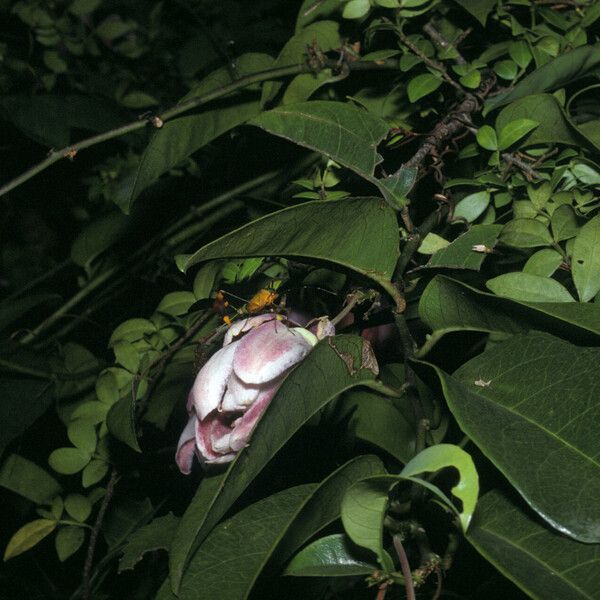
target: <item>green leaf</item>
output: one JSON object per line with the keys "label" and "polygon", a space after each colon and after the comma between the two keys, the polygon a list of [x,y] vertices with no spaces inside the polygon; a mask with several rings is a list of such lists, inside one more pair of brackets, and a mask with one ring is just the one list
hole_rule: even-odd
{"label": "green leaf", "polygon": [[89,454],[93,454],[96,449],[97,441],[96,431],[94,425],[85,420],[77,419],[69,424],[67,431],[68,438],[75,447]]}
{"label": "green leaf", "polygon": [[71,556],[78,551],[83,544],[85,537],[85,531],[82,527],[72,526],[66,526],[59,529],[55,538],[55,548],[60,562],[64,562]]}
{"label": "green leaf", "polygon": [[70,516],[77,521],[84,523],[91,513],[92,507],[90,501],[84,496],[80,494],[69,494],[64,501],[64,505],[65,509]]}
{"label": "green leaf", "polygon": [[156,327],[150,320],[139,318],[133,318],[121,323],[113,332],[109,341],[109,348],[119,341],[134,342],[144,338],[147,335],[153,334],[157,331]]}
{"label": "green leaf", "polygon": [[134,568],[137,563],[142,559],[145,553],[161,549],[168,550],[173,536],[179,520],[180,519],[169,512],[168,514],[155,519],[146,525],[135,531],[130,535],[119,562],[118,573]]}
{"label": "green leaf", "polygon": [[518,68],[516,63],[512,60],[501,60],[494,64],[493,68],[496,74],[500,77],[507,80],[511,81],[516,78],[518,72]]}
{"label": "green leaf", "polygon": [[239,453],[228,469],[222,481],[215,478],[209,478],[206,485],[202,485],[183,516],[172,543],[170,554],[170,571],[173,590],[178,590],[185,567],[192,553],[248,485],[272,457],[301,426],[332,399],[344,391],[358,385],[377,386],[374,373],[367,366],[368,347],[364,345],[362,339],[354,336],[336,336],[318,344],[306,358],[289,374],[254,430],[252,442]]}
{"label": "green leaf", "polygon": [[61,487],[58,483],[51,475],[31,461],[16,454],[10,454],[3,463],[0,469],[0,486],[10,490],[20,495],[37,504],[41,504],[49,502],[54,497],[61,492]]}
{"label": "green leaf", "polygon": [[425,449],[418,454],[402,469],[400,476],[414,481],[418,479],[415,475],[429,472],[433,473],[448,467],[454,467],[459,472],[459,482],[451,488],[452,495],[461,500],[462,506],[458,512],[463,531],[467,531],[476,505],[479,491],[479,485],[478,476],[471,456],[459,447],[451,444],[438,444]]}
{"label": "green leaf", "polygon": [[[315,484],[306,484],[287,489],[257,502],[246,508],[213,529],[192,558],[181,583],[179,594],[180,600],[196,600],[199,588],[206,597],[223,598],[230,600],[245,600],[248,596],[255,580],[262,569],[272,549],[278,542],[287,524],[294,516],[315,488]],[[235,577],[223,577],[223,563],[235,564]]]}
{"label": "green leaf", "polygon": [[257,256],[280,256],[322,260],[338,264],[356,271],[377,281],[390,280],[398,255],[399,237],[395,213],[378,198],[348,198],[343,200],[309,202],[269,214],[230,233],[206,245],[194,254],[178,257],[178,266],[184,271],[199,262],[222,258]]}
{"label": "green leaf", "polygon": [[85,226],[73,242],[71,249],[71,258],[74,263],[84,268],[88,267],[93,260],[104,252],[118,241],[124,237],[131,223],[131,219],[120,211],[116,210],[105,215],[98,217]]}
{"label": "green leaf", "polygon": [[494,151],[498,149],[498,141],[497,136],[495,131],[490,125],[484,125],[478,129],[476,136],[477,141],[479,145],[488,150]]}
{"label": "green leaf", "polygon": [[430,73],[425,73],[415,77],[409,81],[407,88],[408,97],[410,102],[413,103],[426,96],[438,89],[442,83],[442,79]]}
{"label": "green leaf", "polygon": [[479,501],[473,524],[467,536],[472,545],[507,577],[519,586],[530,598],[558,598],[566,600],[590,600],[596,597],[600,584],[600,547],[596,545],[583,545],[545,527],[527,511],[521,509],[497,491],[493,490],[484,495]]}
{"label": "green leaf", "polygon": [[69,475],[81,471],[89,462],[91,458],[90,454],[77,448],[70,448],[67,447],[54,450],[50,455],[48,460],[49,464],[56,472]]}
{"label": "green leaf", "polygon": [[528,302],[574,302],[575,300],[564,286],[556,280],[549,278],[522,272],[510,272],[490,279],[486,282],[486,286],[497,295],[517,300]]}
{"label": "green leaf", "polygon": [[213,261],[202,266],[198,271],[194,279],[193,288],[194,296],[196,300],[202,300],[210,297],[222,267],[222,264],[218,261]]}
{"label": "green leaf", "polygon": [[149,499],[135,500],[130,497],[125,497],[118,501],[114,502],[111,506],[111,510],[107,513],[105,522],[102,532],[108,546],[111,551],[117,548],[120,550],[120,546],[127,540],[132,533],[148,523],[154,515],[155,511]]}
{"label": "green leaf", "polygon": [[161,312],[173,316],[181,316],[186,314],[191,306],[196,302],[196,297],[192,292],[182,291],[168,293],[160,302],[156,310],[157,312]]}
{"label": "green leaf", "polygon": [[450,242],[449,241],[434,233],[429,233],[423,239],[417,251],[422,254],[431,255],[439,250],[448,246]]}
{"label": "green leaf", "polygon": [[586,302],[592,299],[600,290],[600,215],[597,215],[585,224],[581,229],[575,239],[573,248],[572,265],[572,272],[573,280],[581,301]]}
{"label": "green leaf", "polygon": [[342,6],[348,0],[325,0],[317,5],[315,4],[314,0],[303,0],[302,4],[298,12],[297,16],[295,32],[297,33],[306,27],[310,23],[328,16],[335,13],[339,12]]}
{"label": "green leaf", "polygon": [[375,166],[383,160],[375,148],[388,132],[388,126],[384,120],[349,103],[318,101],[311,101],[292,105],[286,105],[263,113],[249,123],[260,127],[275,135],[283,137],[299,145],[318,151],[370,180],[373,178]]}
{"label": "green leaf", "polygon": [[555,58],[531,73],[519,82],[508,92],[496,96],[486,101],[485,108],[487,112],[493,109],[515,101],[531,94],[535,94],[560,88],[574,81],[592,74],[600,67],[600,47],[593,45],[586,45],[574,49]]}
{"label": "green leaf", "polygon": [[466,196],[459,201],[456,206],[453,215],[454,218],[461,218],[465,219],[470,223],[474,221],[485,212],[490,202],[491,195],[486,189]]}
{"label": "green leaf", "polygon": [[537,127],[540,123],[537,121],[531,119],[521,118],[507,123],[500,131],[498,143],[498,149],[503,150],[507,149]]}
{"label": "green leaf", "polygon": [[104,460],[93,458],[83,470],[82,475],[82,484],[84,488],[88,488],[104,478],[108,470],[108,465]]}
{"label": "green leaf", "polygon": [[[462,429],[538,513],[556,529],[580,541],[594,543],[600,542],[600,506],[595,500],[600,493],[600,466],[597,459],[600,453],[600,440],[596,431],[600,410],[596,400],[600,382],[598,371],[600,349],[578,347],[541,332],[515,336],[491,348],[462,366],[451,377],[434,366],[450,409]],[[558,473],[561,485],[556,485]]]}
{"label": "green leaf", "polygon": [[558,242],[571,238],[577,235],[578,229],[578,225],[576,215],[572,207],[568,205],[564,204],[555,209],[551,218],[551,228],[554,239]]}
{"label": "green leaf", "polygon": [[369,575],[378,569],[377,565],[369,561],[368,555],[359,547],[353,544],[346,534],[333,534],[317,540],[309,545],[297,554],[290,562],[283,575],[306,577],[325,577]]}
{"label": "green leaf", "polygon": [[552,248],[544,248],[534,253],[527,261],[523,268],[523,272],[526,273],[543,277],[551,277],[553,274],[563,262],[563,258],[561,254]]}
{"label": "green leaf", "polygon": [[532,55],[528,45],[526,41],[522,40],[516,40],[511,42],[510,41],[508,48],[509,54],[512,59],[519,67],[524,68],[528,66],[532,59]]}
{"label": "green leaf", "polygon": [[353,542],[359,546],[370,550],[374,553],[381,568],[388,573],[394,570],[393,562],[383,547],[383,525],[388,505],[388,496],[391,489],[398,484],[398,477],[391,475],[366,478],[354,484],[345,495],[342,503],[341,512],[342,521],[345,531]]}
{"label": "green leaf", "polygon": [[98,8],[101,4],[103,0],[73,0],[69,7],[69,12],[75,15],[85,15],[89,14]]}
{"label": "green leaf", "polygon": [[446,268],[479,270],[486,256],[485,253],[477,252],[473,250],[473,246],[480,245],[493,249],[496,244],[502,225],[487,224],[489,225],[474,225],[465,233],[459,236],[445,248],[441,249],[433,255],[429,261],[425,266],[427,268]]}
{"label": "green leaf", "polygon": [[468,12],[479,21],[485,27],[488,16],[497,5],[497,0],[455,0],[462,8]]}
{"label": "green leaf", "polygon": [[343,18],[350,19],[357,19],[361,18],[367,14],[371,8],[369,0],[351,0],[345,4],[342,14]]}
{"label": "green leaf", "polygon": [[141,452],[137,437],[135,415],[136,401],[131,397],[125,397],[116,402],[110,409],[107,415],[106,424],[110,433],[116,438],[137,452]]}
{"label": "green leaf", "polygon": [[19,555],[32,548],[54,531],[57,525],[56,521],[45,519],[39,519],[28,523],[18,530],[11,538],[6,548],[4,555],[4,561]]}
{"label": "green leaf", "polygon": [[414,168],[401,167],[398,172],[392,175],[378,179],[371,180],[378,188],[383,196],[391,207],[398,211],[408,203],[408,194],[415,184],[418,170]]}
{"label": "green leaf", "polygon": [[600,333],[600,306],[576,302],[562,303],[532,303],[507,299],[485,293],[453,279],[438,275],[429,283],[422,296],[419,306],[419,315],[438,336],[454,331],[471,331],[517,333],[532,329],[538,329],[547,331],[578,343],[596,344]]}
{"label": "green leaf", "polygon": [[528,248],[551,245],[553,241],[552,237],[546,226],[541,222],[535,219],[523,218],[519,218],[508,222],[502,230],[500,237],[501,242],[507,245],[522,248]]}

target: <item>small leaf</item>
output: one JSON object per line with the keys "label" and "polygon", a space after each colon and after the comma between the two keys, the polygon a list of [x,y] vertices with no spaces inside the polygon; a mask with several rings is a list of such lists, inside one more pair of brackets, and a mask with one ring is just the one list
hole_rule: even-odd
{"label": "small leaf", "polygon": [[575,300],[564,286],[554,279],[539,276],[523,272],[513,272],[501,275],[491,279],[486,282],[486,286],[497,295],[516,300],[528,302],[574,302]]}
{"label": "small leaf", "polygon": [[524,68],[528,66],[532,59],[532,55],[530,51],[527,43],[523,40],[517,40],[509,43],[508,50],[509,54],[512,59],[519,67]]}
{"label": "small leaf", "polygon": [[94,425],[86,421],[78,419],[70,423],[67,432],[68,438],[75,447],[91,455],[96,450],[97,440],[96,431]]}
{"label": "small leaf", "polygon": [[138,442],[136,430],[135,411],[136,402],[130,397],[124,397],[112,406],[107,415],[106,424],[110,433],[119,440],[124,443],[137,452],[142,452]]}
{"label": "small leaf", "polygon": [[535,219],[518,218],[508,222],[501,232],[500,239],[503,243],[512,246],[523,248],[527,248],[551,245],[553,241],[552,237],[546,226],[541,222]]}
{"label": "small leaf", "polygon": [[550,248],[544,248],[534,253],[527,261],[523,268],[523,272],[526,273],[547,278],[552,276],[556,270],[563,263],[563,258],[561,254],[555,250]]}
{"label": "small leaf", "polygon": [[82,484],[84,488],[88,488],[104,478],[108,470],[108,465],[104,460],[98,459],[92,459],[88,465],[83,469],[82,476]]}
{"label": "small leaf", "polygon": [[334,534],[315,541],[298,553],[290,562],[283,575],[306,577],[325,577],[348,576],[367,575],[371,574],[379,568],[377,564],[368,561],[369,557],[344,534]]}
{"label": "small leaf", "polygon": [[55,538],[55,547],[60,562],[64,562],[71,556],[79,550],[83,543],[85,538],[85,531],[82,527],[72,526],[66,526],[59,529]]}
{"label": "small leaf", "polygon": [[77,521],[84,523],[90,515],[92,507],[90,501],[84,496],[80,494],[69,494],[64,501],[64,505],[65,509],[70,516]]}
{"label": "small leaf", "polygon": [[111,347],[118,341],[134,342],[144,338],[145,335],[156,333],[156,327],[152,322],[146,319],[139,318],[135,318],[126,321],[119,325],[113,332],[109,341],[109,347]]}
{"label": "small leaf", "polygon": [[173,316],[181,316],[186,314],[191,306],[196,302],[196,297],[192,292],[182,291],[177,292],[173,292],[166,295],[159,304],[156,310],[163,313]]}
{"label": "small leaf", "polygon": [[498,150],[505,150],[529,133],[539,125],[539,121],[522,118],[511,122],[505,125],[500,132],[499,136],[498,145]]}
{"label": "small leaf", "polygon": [[426,73],[417,76],[409,81],[407,88],[408,97],[410,102],[413,103],[426,96],[438,89],[442,83],[442,80],[438,77],[430,73]]}
{"label": "small leaf", "polygon": [[512,81],[517,75],[518,71],[517,64],[512,60],[502,60],[495,63],[493,68],[496,74],[500,77],[507,80]]}
{"label": "small leaf", "polygon": [[48,461],[51,467],[58,473],[70,475],[81,471],[89,462],[92,456],[87,452],[85,452],[77,448],[70,448],[66,447],[54,450],[50,455]]}
{"label": "small leaf", "polygon": [[572,273],[574,282],[581,301],[586,302],[592,299],[600,290],[600,215],[597,215],[585,224],[581,229],[575,239],[573,248],[572,265]]}
{"label": "small leaf", "polygon": [[218,261],[212,261],[202,266],[197,273],[194,279],[193,288],[194,296],[196,300],[201,300],[209,298],[212,292],[219,273],[223,265]]}
{"label": "small leaf", "polygon": [[62,488],[54,478],[42,468],[27,459],[16,454],[10,454],[3,463],[0,469],[0,486],[10,490],[20,495],[37,504],[42,504],[50,501],[54,497],[61,492]]}
{"label": "small leaf", "polygon": [[484,125],[478,129],[476,136],[477,141],[479,145],[488,150],[494,151],[498,149],[498,141],[495,130],[491,126],[487,125]]}
{"label": "small leaf", "polygon": [[343,18],[350,19],[357,19],[361,18],[367,14],[370,10],[370,4],[369,0],[351,0],[345,4],[344,9],[342,14]]}
{"label": "small leaf", "polygon": [[434,233],[428,233],[422,241],[417,251],[422,254],[431,255],[443,248],[449,245],[449,241]]}
{"label": "small leaf", "polygon": [[4,555],[4,561],[19,555],[32,548],[50,534],[57,526],[57,522],[52,520],[44,519],[39,519],[28,523],[18,530],[11,538],[6,548]]}
{"label": "small leaf", "polygon": [[465,219],[470,223],[474,221],[485,212],[490,202],[491,195],[486,189],[466,196],[459,201],[456,206],[453,215],[454,219],[460,217]]}
{"label": "small leaf", "polygon": [[564,204],[555,209],[551,218],[551,228],[554,239],[558,242],[571,238],[577,235],[578,229],[578,225],[576,215],[572,207],[568,205]]}

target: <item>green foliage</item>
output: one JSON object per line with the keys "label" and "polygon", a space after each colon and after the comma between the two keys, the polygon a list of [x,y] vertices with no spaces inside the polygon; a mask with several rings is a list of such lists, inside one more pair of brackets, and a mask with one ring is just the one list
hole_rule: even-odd
{"label": "green foliage", "polygon": [[[597,107],[600,3],[444,0],[194,1],[6,0],[0,3],[0,112],[3,218],[0,222],[0,484],[6,535],[5,560],[31,553],[8,563],[1,582],[6,597],[256,598],[489,597],[501,597],[590,598],[597,596],[600,534],[598,447],[600,312],[600,111]],[[271,386],[281,384],[247,442],[228,465],[195,466],[185,479],[172,460],[186,417],[186,401],[199,370],[213,385],[224,367],[215,356],[231,323],[264,311],[321,333],[330,318],[337,330]],[[222,436],[204,423],[194,431],[197,456]],[[226,428],[220,404],[210,417]],[[78,582],[85,556],[94,558]]]}

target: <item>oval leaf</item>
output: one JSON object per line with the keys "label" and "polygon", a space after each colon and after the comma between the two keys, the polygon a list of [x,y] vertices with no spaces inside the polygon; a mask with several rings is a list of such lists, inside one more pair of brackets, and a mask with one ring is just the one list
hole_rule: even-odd
{"label": "oval leaf", "polygon": [[19,555],[25,552],[33,547],[50,534],[57,526],[57,522],[52,520],[44,519],[38,519],[26,524],[13,535],[8,544],[4,554],[4,561]]}
{"label": "oval leaf", "polygon": [[487,281],[486,286],[497,295],[516,300],[528,302],[573,302],[575,301],[566,288],[556,280],[523,272],[513,272],[501,275]]}
{"label": "oval leaf", "polygon": [[600,290],[600,215],[597,215],[583,226],[575,239],[573,248],[572,265],[572,272],[573,278],[577,291],[582,302],[586,302],[592,299]]}
{"label": "oval leaf", "polygon": [[546,226],[541,222],[535,219],[523,218],[519,218],[511,221],[503,228],[500,238],[503,243],[512,246],[522,248],[528,248],[542,246],[551,245],[553,241],[552,237]]}

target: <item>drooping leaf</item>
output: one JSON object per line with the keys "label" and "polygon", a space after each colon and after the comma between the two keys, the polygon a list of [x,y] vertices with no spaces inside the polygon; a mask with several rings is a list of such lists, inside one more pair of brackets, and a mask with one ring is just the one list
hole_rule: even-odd
{"label": "drooping leaf", "polygon": [[487,493],[480,499],[472,526],[467,535],[468,539],[479,552],[532,598],[559,598],[566,600],[589,600],[595,597],[600,586],[600,546],[579,543],[544,526],[527,511],[517,506],[496,490]]}
{"label": "drooping leaf", "polygon": [[499,234],[502,229],[501,225],[487,224],[489,225],[477,225],[473,226],[465,233],[459,236],[445,248],[441,249],[433,255],[425,267],[428,268],[449,268],[479,270],[486,256],[485,253],[474,251],[472,246],[481,245],[493,250]]}
{"label": "drooping leaf", "polygon": [[137,452],[141,452],[137,437],[135,416],[136,402],[130,397],[121,398],[121,399],[112,405],[108,413],[106,422],[108,429],[113,436],[130,447]]}
{"label": "drooping leaf", "polygon": [[574,282],[581,301],[586,302],[592,299],[600,290],[600,215],[593,218],[583,226],[575,239],[573,248],[572,265],[572,273]]}
{"label": "drooping leaf", "polygon": [[551,60],[525,77],[515,85],[513,89],[506,93],[497,95],[486,101],[485,107],[487,111],[517,100],[526,96],[560,88],[578,79],[591,75],[600,67],[600,48],[596,45],[584,45],[561,55]]}
{"label": "drooping leaf", "polygon": [[523,272],[510,272],[490,279],[486,282],[486,286],[497,295],[516,300],[528,302],[574,302],[575,300],[564,286],[559,282],[553,279]]}
{"label": "drooping leaf", "polygon": [[311,576],[316,577],[325,577],[367,575],[372,574],[379,566],[373,562],[369,562],[369,556],[359,547],[353,544],[346,534],[333,534],[317,540],[309,545],[297,554],[290,562],[285,571],[285,575],[305,577]]}
{"label": "drooping leaf", "polygon": [[388,127],[384,120],[349,103],[318,101],[311,101],[277,108],[263,113],[249,123],[260,127],[273,134],[283,137],[300,145],[320,152],[368,179],[373,178],[375,166],[383,160],[375,148],[387,133]]}
{"label": "drooping leaf", "polygon": [[320,342],[314,349],[288,376],[257,425],[250,444],[240,452],[227,471],[222,481],[212,478],[208,479],[208,485],[201,486],[182,518],[172,543],[170,553],[170,573],[172,589],[177,592],[185,568],[190,556],[241,493],[272,457],[299,428],[315,413],[343,391],[358,385],[375,385],[375,376],[371,369],[361,365],[368,363],[362,339],[352,336],[337,336],[332,340]]}
{"label": "drooping leaf", "polygon": [[119,562],[118,572],[134,568],[137,563],[141,560],[146,552],[162,549],[168,550],[173,536],[179,520],[171,512],[166,515],[155,519],[148,524],[133,532],[128,539]]}
{"label": "drooping leaf", "polygon": [[413,103],[435,91],[443,82],[442,78],[429,73],[425,73],[416,76],[409,81],[407,88],[408,100]]}
{"label": "drooping leaf", "polygon": [[57,526],[57,521],[46,519],[38,519],[28,523],[19,529],[11,538],[5,550],[4,557],[4,561],[19,555],[32,548],[50,534]]}
{"label": "drooping leaf", "polygon": [[[231,600],[246,600],[257,577],[269,556],[270,552],[280,538],[287,524],[293,517],[315,488],[315,484],[306,484],[287,489],[254,503],[213,529],[198,549],[191,559],[182,581],[178,596],[182,600],[196,600],[199,588],[207,597],[224,598]],[[235,573],[231,572],[228,577],[223,576],[223,566],[226,562],[235,565]]]}
{"label": "drooping leaf", "polygon": [[[600,387],[597,365],[600,358],[600,349],[578,347],[547,334],[531,333],[516,336],[490,349],[463,365],[451,377],[436,367],[448,405],[463,431],[471,438],[533,508],[556,529],[580,541],[594,543],[600,542],[600,507],[595,500],[600,492],[600,466],[597,460],[600,450],[600,439],[596,434],[596,425],[600,416],[600,407],[596,400]],[[558,475],[561,485],[556,485]]]}
{"label": "drooping leaf", "polygon": [[66,526],[59,529],[55,538],[55,548],[60,562],[64,562],[79,550],[83,544],[85,537],[85,529],[77,526]]}
{"label": "drooping leaf", "polygon": [[215,259],[254,256],[276,256],[299,257],[335,263],[359,272],[378,281],[391,278],[398,255],[399,235],[394,212],[378,198],[349,198],[336,201],[316,201],[281,210],[254,221],[208,244],[192,255],[178,257],[178,266],[184,271],[196,263]]}
{"label": "drooping leaf", "polygon": [[597,337],[600,333],[600,307],[595,305],[575,302],[563,303],[532,303],[501,298],[475,289],[458,281],[438,275],[428,285],[422,295],[419,305],[419,315],[439,336],[452,331],[469,331],[500,332],[514,334],[530,329],[541,329],[578,343],[585,342],[597,344]]}
{"label": "drooping leaf", "polygon": [[4,487],[38,504],[49,502],[55,496],[61,492],[61,487],[55,479],[46,471],[34,463],[19,455],[15,454],[11,454],[4,461],[0,470],[0,486]]}

